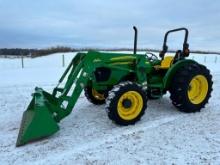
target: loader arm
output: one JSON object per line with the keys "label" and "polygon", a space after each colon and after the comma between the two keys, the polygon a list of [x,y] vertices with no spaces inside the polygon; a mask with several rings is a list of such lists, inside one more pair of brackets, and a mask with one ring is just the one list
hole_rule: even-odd
{"label": "loader arm", "polygon": [[[84,87],[88,82],[95,68],[92,64],[92,57],[82,53],[78,53],[73,59],[59,80],[58,85],[54,89],[52,94],[45,91],[41,88],[36,87],[34,93],[32,94],[33,98],[26,111],[24,112],[19,132],[17,140],[16,146],[20,146],[25,144],[31,141],[37,140],[51,135],[58,131],[59,127],[57,123],[58,122],[71,113]],[[64,82],[64,87],[59,87],[63,84]]]}
{"label": "loader arm", "polygon": [[[77,54],[77,57],[73,59],[69,66],[68,66],[66,70],[59,81],[58,85],[53,91],[53,97],[57,98],[58,100],[58,104],[59,104],[61,108],[62,109],[56,113],[58,114],[55,114],[55,118],[57,122],[58,122],[71,113],[84,87],[88,82],[91,75],[93,71],[89,65],[89,61],[86,62],[87,59],[85,58],[84,54]],[[59,88],[59,86],[63,81],[67,76],[67,80],[63,88]]]}

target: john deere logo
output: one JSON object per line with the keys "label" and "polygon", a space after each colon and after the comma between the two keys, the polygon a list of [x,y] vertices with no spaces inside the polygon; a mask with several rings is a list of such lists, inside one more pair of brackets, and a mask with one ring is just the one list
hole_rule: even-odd
{"label": "john deere logo", "polygon": [[96,59],[94,59],[93,62],[100,62],[102,60],[98,58]]}

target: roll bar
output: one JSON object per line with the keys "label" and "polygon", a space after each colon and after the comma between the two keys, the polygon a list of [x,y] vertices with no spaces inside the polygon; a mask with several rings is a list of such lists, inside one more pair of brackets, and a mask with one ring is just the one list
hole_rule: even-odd
{"label": "roll bar", "polygon": [[162,50],[160,53],[160,57],[163,58],[166,52],[168,51],[167,40],[169,34],[175,32],[181,31],[185,31],[185,35],[183,44],[183,48],[182,53],[184,56],[188,56],[189,54],[189,44],[187,43],[188,39],[188,29],[186,28],[178,28],[176,29],[170,30],[165,33],[163,45]]}

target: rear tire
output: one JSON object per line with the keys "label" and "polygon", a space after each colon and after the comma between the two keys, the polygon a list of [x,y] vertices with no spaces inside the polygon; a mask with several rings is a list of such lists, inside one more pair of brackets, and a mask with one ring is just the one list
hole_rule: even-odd
{"label": "rear tire", "polygon": [[135,124],[144,115],[146,107],[147,107],[147,95],[145,91],[138,84],[127,81],[119,84],[113,87],[113,89],[109,92],[109,96],[106,100],[106,110],[108,114],[109,119],[113,120],[116,124],[122,125],[126,125]]}
{"label": "rear tire", "polygon": [[209,70],[204,66],[196,63],[192,64],[188,64],[180,68],[179,69],[174,76],[172,82],[171,81],[170,96],[171,101],[172,99],[172,104],[181,111],[184,112],[190,113],[191,112],[197,112],[201,110],[202,107],[203,109],[208,102],[208,101],[211,96],[212,86],[213,82],[212,81],[212,77]]}

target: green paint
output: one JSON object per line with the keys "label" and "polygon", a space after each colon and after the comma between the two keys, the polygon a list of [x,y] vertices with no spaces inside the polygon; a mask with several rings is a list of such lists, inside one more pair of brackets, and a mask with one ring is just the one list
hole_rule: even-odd
{"label": "green paint", "polygon": [[197,63],[196,61],[188,59],[183,59],[185,60],[181,60],[172,65],[170,69],[167,71],[163,79],[163,87],[164,89],[168,89],[171,84],[172,79],[177,70],[181,68],[182,66],[192,63]]}
{"label": "green paint", "polygon": [[[85,86],[91,86],[97,90],[105,90],[110,89],[115,85],[122,81],[133,81],[152,89],[159,89],[160,93],[155,96],[160,97],[169,86],[172,78],[177,69],[184,65],[196,61],[182,59],[167,70],[160,70],[158,71],[154,69],[154,65],[159,65],[161,61],[156,59],[151,62],[145,55],[135,54],[109,53],[102,53],[94,51],[90,51],[87,53],[79,53],[74,57],[61,77],[58,84],[54,89],[52,94],[49,93],[40,88],[36,88],[31,102],[27,109],[24,113],[17,141],[17,146],[23,145],[31,141],[52,135],[59,130],[58,124],[57,123],[71,113],[82,91]],[[101,68],[106,68],[110,70],[110,73],[106,80],[97,81],[95,72]],[[62,88],[60,86],[61,82],[65,84]]]}

